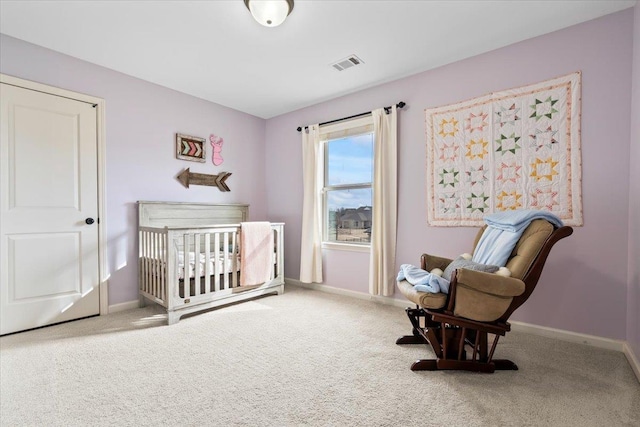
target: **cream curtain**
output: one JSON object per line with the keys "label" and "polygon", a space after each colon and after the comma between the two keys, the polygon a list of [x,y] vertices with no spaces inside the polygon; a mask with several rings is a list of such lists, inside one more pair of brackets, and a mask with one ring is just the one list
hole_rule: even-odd
{"label": "cream curtain", "polygon": [[383,108],[372,111],[374,131],[374,166],[372,188],[372,220],[370,262],[369,287],[370,294],[389,296],[393,295],[396,274],[395,267],[396,238],[397,226],[397,113],[395,104],[388,115]]}
{"label": "cream curtain", "polygon": [[304,191],[301,240],[300,281],[306,283],[319,283],[323,282],[322,269],[322,198],[323,175],[324,171],[322,145],[320,141],[319,124],[308,126],[308,132],[302,131],[303,177],[303,187]]}

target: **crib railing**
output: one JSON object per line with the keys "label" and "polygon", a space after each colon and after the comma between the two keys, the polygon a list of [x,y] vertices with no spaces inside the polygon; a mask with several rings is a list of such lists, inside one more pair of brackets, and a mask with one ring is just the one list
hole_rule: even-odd
{"label": "crib railing", "polygon": [[168,229],[164,228],[142,227],[139,230],[139,284],[140,292],[145,296],[153,300],[157,303],[167,307],[167,270],[166,268],[168,257],[167,249],[168,245]]}
{"label": "crib railing", "polygon": [[[209,301],[213,298],[239,291],[240,261],[238,255],[240,251],[240,225],[232,224],[193,228],[173,227],[140,227],[139,236],[139,283],[141,295],[169,309],[175,308],[187,304],[193,305]],[[284,283],[283,256],[283,223],[272,223],[271,227],[274,234],[274,258],[268,284]],[[181,253],[183,262],[178,262]]]}

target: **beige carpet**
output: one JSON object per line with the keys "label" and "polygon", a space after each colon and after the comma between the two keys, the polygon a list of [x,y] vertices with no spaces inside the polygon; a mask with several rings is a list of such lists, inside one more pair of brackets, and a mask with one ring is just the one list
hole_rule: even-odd
{"label": "beige carpet", "polygon": [[284,296],[271,296],[189,317],[172,326],[165,326],[165,317],[157,307],[148,307],[7,336],[0,339],[0,425],[7,426],[413,426],[640,426],[640,387],[623,354],[516,332],[508,334],[496,351],[496,357],[514,359],[521,370],[483,374],[459,372],[413,372],[408,369],[413,360],[432,354],[425,346],[396,346],[395,339],[411,329],[402,309],[288,286]]}

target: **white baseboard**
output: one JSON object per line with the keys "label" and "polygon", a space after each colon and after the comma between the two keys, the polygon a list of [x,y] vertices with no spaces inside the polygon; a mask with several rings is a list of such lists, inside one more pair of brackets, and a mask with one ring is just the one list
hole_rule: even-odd
{"label": "white baseboard", "polygon": [[[510,321],[513,330],[556,339],[563,341],[584,344],[595,347],[623,352],[627,358],[637,378],[640,382],[640,366],[637,360],[625,341],[616,340],[558,329],[535,325],[517,321]],[[405,308],[412,305],[409,301],[401,300],[390,297],[374,296],[360,292],[338,288],[316,283],[303,283],[298,280],[289,278],[285,278],[285,284],[291,285],[333,294],[342,295],[359,299],[372,301],[384,304]]]}
{"label": "white baseboard", "polygon": [[626,341],[623,346],[623,351],[627,359],[639,382],[640,382],[640,363],[633,352]]}
{"label": "white baseboard", "polygon": [[622,352],[625,341],[616,340],[564,330],[530,324],[524,322],[514,321],[508,321],[512,326],[511,330],[529,333],[535,335],[557,339],[563,341],[575,343],[585,344],[590,346]]}
{"label": "white baseboard", "polygon": [[640,383],[640,364],[626,341],[616,340],[590,335],[563,330],[541,326],[515,321],[510,321],[513,330],[560,340],[562,341],[583,344],[598,348],[612,350],[624,353],[629,364]]}
{"label": "white baseboard", "polygon": [[137,308],[139,308],[139,300],[133,300],[135,301],[130,301],[122,303],[115,304],[113,305],[109,305],[109,309],[108,313],[114,313],[118,312],[132,309]]}
{"label": "white baseboard", "polygon": [[303,283],[298,280],[285,277],[285,284],[328,293],[346,296],[363,300],[373,301],[382,304],[395,306],[404,308],[413,304],[408,301],[396,299],[396,298],[380,296],[375,296],[361,292],[343,289],[329,286],[318,283]]}

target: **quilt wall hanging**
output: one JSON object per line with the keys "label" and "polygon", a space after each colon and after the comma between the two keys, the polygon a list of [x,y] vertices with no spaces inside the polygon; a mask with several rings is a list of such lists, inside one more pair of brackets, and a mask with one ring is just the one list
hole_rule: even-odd
{"label": "quilt wall hanging", "polygon": [[483,216],[489,213],[519,209],[538,209],[551,211],[567,225],[582,226],[580,119],[581,115],[581,72],[571,74],[528,86],[493,93],[453,105],[426,109],[427,169],[427,196],[428,224],[434,226],[481,226]]}

